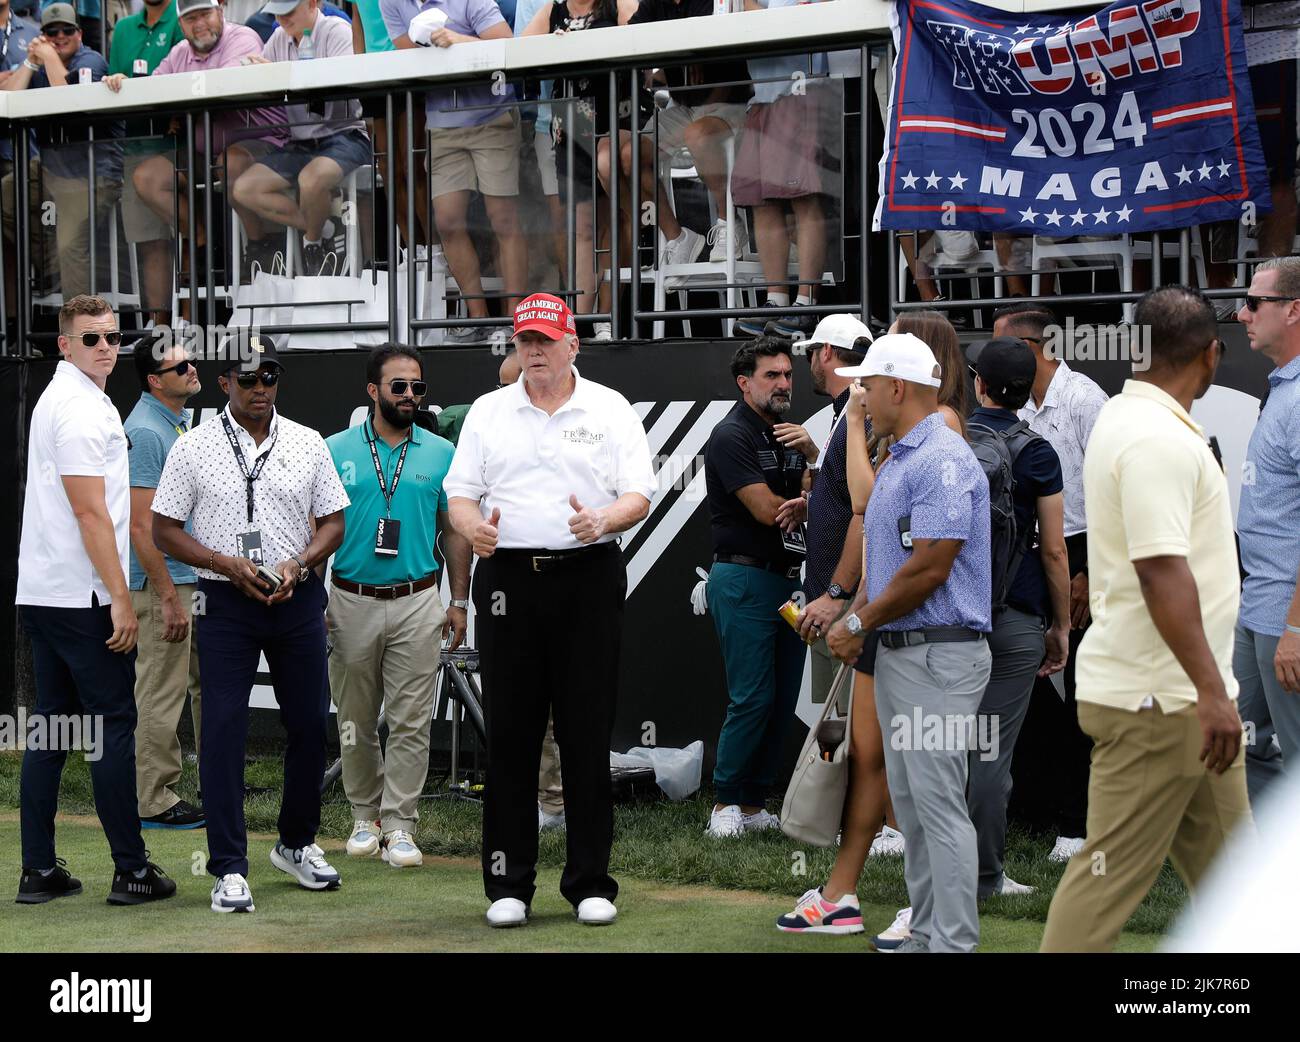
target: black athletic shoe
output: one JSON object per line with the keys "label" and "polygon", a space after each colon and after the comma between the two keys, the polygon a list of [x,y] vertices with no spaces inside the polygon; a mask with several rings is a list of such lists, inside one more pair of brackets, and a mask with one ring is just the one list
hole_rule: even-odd
{"label": "black athletic shoe", "polygon": [[47,873],[35,869],[23,868],[18,893],[14,903],[33,904],[45,903],[59,897],[76,895],[82,892],[81,880],[71,876],[67,870],[65,860],[56,858],[56,866]]}
{"label": "black athletic shoe", "polygon": [[810,315],[787,315],[768,322],[764,328],[765,335],[791,339],[808,339],[814,332],[818,321],[817,317]]}
{"label": "black athletic shoe", "polygon": [[137,905],[167,898],[175,894],[177,887],[156,864],[147,861],[146,867],[138,872],[115,872],[112,887],[106,902],[115,905]]}
{"label": "black athletic shoe", "polygon": [[205,816],[203,810],[190,804],[184,800],[180,800],[169,809],[157,815],[141,819],[141,826],[145,829],[199,829],[205,826]]}

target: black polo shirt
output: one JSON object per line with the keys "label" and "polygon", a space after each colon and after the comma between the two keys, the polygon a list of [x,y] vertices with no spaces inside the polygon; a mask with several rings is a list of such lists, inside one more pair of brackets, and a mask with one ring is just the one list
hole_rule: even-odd
{"label": "black polo shirt", "polygon": [[[727,89],[719,101],[736,104],[745,104],[752,95],[748,65],[744,60],[724,59],[718,61],[688,65],[666,64],[663,71],[676,103],[687,106],[699,106],[708,102],[713,87],[690,88],[691,70],[695,70],[696,82],[737,84]],[[627,24],[637,24],[714,15],[715,0],[640,0],[639,6]]]}
{"label": "black polo shirt", "polygon": [[763,483],[784,501],[801,495],[805,457],[796,450],[782,446],[776,439],[770,426],[742,399],[713,429],[704,451],[706,483],[711,520],[714,553],[748,555],[779,566],[798,565],[803,557],[784,548],[779,527],[760,524],[735,494],[737,490],[748,485]]}
{"label": "black polo shirt", "polygon": [[[818,470],[811,489],[807,530],[807,557],[804,580],[804,593],[809,602],[823,595],[830,584],[841,556],[848,527],[853,515],[852,502],[847,480],[847,424],[840,419],[849,398],[849,390],[845,389],[833,402],[834,425],[820,458]],[[866,434],[870,438],[871,428],[869,419],[865,422]]]}

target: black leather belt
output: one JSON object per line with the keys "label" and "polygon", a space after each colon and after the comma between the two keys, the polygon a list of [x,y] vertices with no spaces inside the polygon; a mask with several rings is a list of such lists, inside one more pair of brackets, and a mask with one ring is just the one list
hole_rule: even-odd
{"label": "black leather belt", "polygon": [[612,547],[618,548],[616,540],[610,542],[566,550],[515,548],[496,550],[494,555],[510,562],[528,562],[533,572],[541,573],[574,563],[584,556]]}
{"label": "black leather belt", "polygon": [[985,633],[962,627],[931,627],[906,631],[878,630],[881,646],[894,649],[928,643],[947,642],[967,642],[985,639]]}
{"label": "black leather belt", "polygon": [[717,563],[729,563],[756,568],[777,574],[789,579],[799,578],[801,565],[788,565],[772,563],[762,559],[742,554],[714,554],[713,561]]}
{"label": "black leather belt", "polygon": [[380,586],[355,583],[331,573],[332,584],[352,594],[383,600],[391,600],[405,597],[432,587],[438,582],[438,573],[434,572],[424,578],[404,583]]}

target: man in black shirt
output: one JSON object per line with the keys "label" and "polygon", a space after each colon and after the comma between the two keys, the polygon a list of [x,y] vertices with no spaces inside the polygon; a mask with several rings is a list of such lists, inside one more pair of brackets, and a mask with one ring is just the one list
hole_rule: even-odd
{"label": "man in black shirt", "polygon": [[793,715],[802,677],[804,648],[798,634],[777,614],[782,604],[797,592],[803,552],[803,519],[807,507],[801,493],[807,458],[797,447],[808,439],[801,427],[777,424],[791,406],[792,374],[791,345],[780,338],[760,337],[736,350],[730,368],[743,397],[713,431],[705,448],[705,469],[714,551],[706,594],[724,656],[730,701],[718,743],[714,780],[718,798],[707,831],[715,837],[738,835],[747,830],[778,827],[777,819],[764,809],[764,800],[775,781],[784,733]]}

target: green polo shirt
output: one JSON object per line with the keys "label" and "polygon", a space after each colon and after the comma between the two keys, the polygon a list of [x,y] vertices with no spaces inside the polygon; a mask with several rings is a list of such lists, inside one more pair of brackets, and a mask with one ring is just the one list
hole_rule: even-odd
{"label": "green polo shirt", "polygon": [[[109,66],[109,74],[120,73],[134,78],[134,65],[137,58],[145,61],[150,76],[176,44],[184,40],[177,13],[175,0],[170,0],[163,14],[152,28],[145,23],[145,11],[122,18],[113,29]],[[142,154],[155,153],[160,151],[158,141],[127,141],[124,146],[125,154]],[[128,136],[148,134],[147,123],[136,121],[128,124]]]}
{"label": "green polo shirt", "polygon": [[449,441],[413,425],[402,473],[387,516],[400,521],[399,553],[394,557],[375,554],[377,521],[387,515],[367,438],[373,439],[387,486],[390,490],[403,443],[391,448],[382,438],[375,438],[369,418],[362,423],[325,440],[352,504],[345,509],[345,536],[334,557],[333,571],[346,580],[371,585],[387,585],[421,579],[438,569],[434,548],[437,532],[437,512],[447,510],[448,502],[442,486],[455,450]]}

